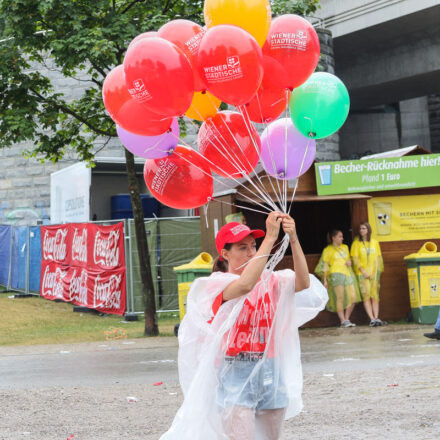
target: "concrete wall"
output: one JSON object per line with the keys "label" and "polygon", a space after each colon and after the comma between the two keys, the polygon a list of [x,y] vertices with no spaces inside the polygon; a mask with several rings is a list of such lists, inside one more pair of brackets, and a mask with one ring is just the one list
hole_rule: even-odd
{"label": "concrete wall", "polygon": [[380,106],[361,112],[351,113],[340,133],[341,137],[340,144],[341,157],[347,159],[413,145],[420,145],[427,149],[431,149],[430,127],[429,122],[428,101],[427,96],[410,100],[402,101],[394,106]]}
{"label": "concrete wall", "polygon": [[315,15],[321,19],[321,25],[332,31],[333,38],[337,38],[344,35],[351,34],[360,30],[396,19],[406,15],[410,15],[422,10],[438,5],[438,0],[320,0],[320,8]]}

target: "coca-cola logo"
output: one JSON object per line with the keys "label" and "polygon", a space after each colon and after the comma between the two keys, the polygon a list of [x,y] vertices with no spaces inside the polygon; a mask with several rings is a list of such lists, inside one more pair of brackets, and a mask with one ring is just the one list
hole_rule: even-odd
{"label": "coca-cola logo", "polygon": [[120,231],[111,231],[107,238],[101,236],[101,232],[99,230],[95,236],[94,249],[94,260],[95,264],[100,264],[105,267],[112,268],[119,266],[119,249],[118,244]]}
{"label": "coca-cola logo", "polygon": [[102,281],[99,274],[97,275],[95,280],[94,289],[94,308],[119,309],[121,302],[121,285],[122,275],[111,275],[107,281]]}
{"label": "coca-cola logo", "polygon": [[86,271],[82,270],[78,277],[76,274],[76,268],[73,272],[70,283],[69,290],[70,297],[70,301],[76,301],[83,305],[87,305],[87,284],[88,276]]}
{"label": "coca-cola logo", "polygon": [[63,280],[67,274],[67,271],[63,271],[58,266],[55,271],[56,272],[51,272],[49,266],[46,266],[45,271],[43,277],[42,286],[42,290],[41,295],[45,297],[51,297],[56,298],[63,299],[64,286],[63,285]]}
{"label": "coca-cola logo", "polygon": [[57,229],[56,234],[52,237],[48,229],[45,231],[43,243],[43,257],[45,260],[60,261],[65,260],[67,252],[66,237],[69,229]]}
{"label": "coca-cola logo", "polygon": [[80,262],[87,263],[87,229],[83,228],[81,235],[79,233],[77,228],[75,228],[73,240],[72,245],[72,259]]}

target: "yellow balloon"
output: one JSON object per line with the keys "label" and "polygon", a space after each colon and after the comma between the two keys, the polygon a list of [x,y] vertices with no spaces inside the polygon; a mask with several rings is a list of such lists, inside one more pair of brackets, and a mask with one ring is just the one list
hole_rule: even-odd
{"label": "yellow balloon", "polygon": [[216,115],[221,102],[218,98],[208,92],[194,92],[193,99],[189,108],[185,114],[187,117],[201,121],[205,121],[207,119]]}
{"label": "yellow balloon", "polygon": [[221,24],[227,24],[239,26],[249,32],[257,41],[261,48],[263,46],[269,31],[271,23],[271,10],[269,0],[205,0],[204,9],[204,16],[206,24],[208,28]]}

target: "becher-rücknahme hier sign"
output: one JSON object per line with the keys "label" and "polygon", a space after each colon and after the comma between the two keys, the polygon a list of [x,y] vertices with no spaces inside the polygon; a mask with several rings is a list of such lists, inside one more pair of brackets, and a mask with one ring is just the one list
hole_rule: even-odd
{"label": "becher-r\u00fccknahme hier sign", "polygon": [[383,158],[315,163],[315,171],[318,195],[332,195],[365,192],[386,191],[402,189],[440,186],[440,154],[428,154],[426,155],[416,155],[394,158]]}

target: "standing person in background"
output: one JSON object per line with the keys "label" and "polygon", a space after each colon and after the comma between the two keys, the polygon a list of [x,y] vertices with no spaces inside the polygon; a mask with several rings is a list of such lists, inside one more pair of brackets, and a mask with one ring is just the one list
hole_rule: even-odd
{"label": "standing person in background", "polygon": [[351,255],[356,275],[357,275],[364,305],[365,310],[370,319],[370,327],[386,325],[386,322],[379,320],[379,300],[380,278],[381,274],[384,270],[382,256],[379,244],[375,239],[371,237],[372,231],[369,222],[362,222],[359,228],[359,236],[356,237],[351,248]]}
{"label": "standing person in background", "polygon": [[314,271],[322,280],[329,293],[329,300],[326,307],[329,311],[337,313],[340,320],[340,324],[343,328],[356,326],[350,321],[350,317],[356,303],[361,301],[361,299],[356,277],[351,267],[351,262],[349,250],[347,245],[343,244],[343,235],[342,231],[335,229],[328,234],[327,240],[329,244],[324,250],[317,266]]}

